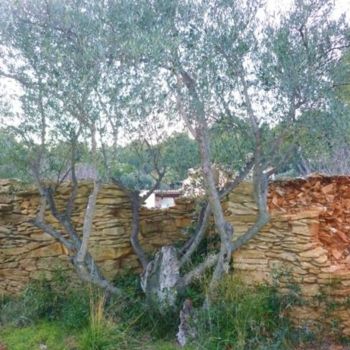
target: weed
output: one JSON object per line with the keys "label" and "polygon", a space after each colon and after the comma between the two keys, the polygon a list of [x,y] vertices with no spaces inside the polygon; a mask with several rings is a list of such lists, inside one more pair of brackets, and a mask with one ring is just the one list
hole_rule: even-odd
{"label": "weed", "polygon": [[144,294],[141,288],[139,275],[129,273],[118,277],[118,285],[128,297],[121,302],[120,299],[110,300],[106,308],[109,315],[123,324],[128,324],[132,329],[132,331],[143,334],[147,334],[156,339],[165,339],[174,338],[178,327],[179,312],[178,308],[166,310],[165,312],[160,312],[157,305],[153,305],[147,302]]}
{"label": "weed", "polygon": [[195,345],[199,348],[204,348],[209,350],[229,348],[240,349],[286,349],[291,341],[289,335],[291,331],[291,327],[288,321],[283,315],[282,305],[281,300],[275,289],[264,285],[256,287],[250,287],[243,284],[237,277],[231,276],[227,276],[219,285],[215,294],[211,296],[210,301],[206,308],[200,310],[195,318],[194,325],[197,329],[198,335]]}
{"label": "weed", "polygon": [[52,280],[41,279],[32,281],[26,288],[21,295],[15,298],[9,298],[3,299],[0,305],[0,323],[18,326],[25,326],[43,320],[50,320],[48,321],[60,320],[64,328],[75,329],[83,327],[88,323],[89,313],[89,309],[88,294],[82,285],[72,286],[68,285],[69,278],[61,271],[57,271]]}
{"label": "weed", "polygon": [[39,349],[41,344],[46,345],[49,350],[70,350],[75,348],[65,344],[66,331],[59,325],[53,322],[46,321],[38,323],[34,326],[30,326],[21,328],[9,327],[0,330],[0,335],[1,343],[6,344],[7,348],[13,350],[24,350]]}
{"label": "weed", "polygon": [[[70,285],[68,279],[59,273],[52,281],[42,280],[31,283],[21,296],[15,299],[2,297],[0,304],[0,318],[3,324],[21,326],[32,325],[24,328],[29,335],[32,330],[44,324],[47,329],[54,325],[60,329],[56,339],[61,337],[61,331],[71,340],[72,348],[86,350],[147,349],[175,349],[174,340],[178,328],[180,303],[185,298],[192,298],[195,311],[194,326],[197,330],[198,336],[189,348],[210,350],[219,349],[288,349],[290,345],[305,340],[310,333],[301,331],[296,333],[287,319],[285,310],[300,302],[298,288],[289,282],[291,292],[285,295],[279,295],[277,285],[252,287],[243,284],[238,278],[231,275],[222,280],[214,294],[210,295],[210,301],[205,308],[201,307],[207,295],[206,286],[208,282],[205,277],[190,287],[179,299],[179,307],[164,314],[159,312],[158,308],[147,303],[141,289],[138,275],[129,273],[118,277],[118,285],[128,297],[122,299],[115,297],[106,298],[101,292],[77,283]],[[41,341],[49,343],[51,340],[44,334]],[[67,344],[52,349],[71,349]],[[20,338],[21,330],[13,331]],[[18,350],[25,349],[19,345]],[[79,337],[73,334],[79,332]],[[11,349],[18,349],[14,345]],[[11,337],[8,333],[5,337]],[[23,344],[22,340],[17,344]]]}
{"label": "weed", "polygon": [[107,316],[105,311],[106,299],[104,295],[91,289],[90,294],[90,321],[88,327],[84,329],[81,340],[81,349],[98,350],[105,350],[126,349],[130,348],[131,339],[129,336],[127,327],[112,322]]}

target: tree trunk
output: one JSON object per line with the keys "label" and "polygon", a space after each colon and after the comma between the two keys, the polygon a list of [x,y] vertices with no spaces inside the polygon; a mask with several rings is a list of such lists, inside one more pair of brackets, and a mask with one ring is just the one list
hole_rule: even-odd
{"label": "tree trunk", "polygon": [[131,199],[132,207],[132,228],[130,240],[132,246],[134,251],[138,258],[142,266],[143,270],[147,270],[146,269],[148,265],[148,260],[146,254],[141,245],[138,238],[139,234],[140,226],[140,209],[141,205],[140,201],[139,192],[135,191],[130,194],[129,197]]}
{"label": "tree trunk", "polygon": [[99,269],[91,255],[88,253],[84,256],[84,260],[77,259],[77,256],[73,256],[71,259],[72,264],[76,270],[77,274],[81,280],[92,284],[104,290],[108,293],[111,293],[116,295],[120,295],[122,294],[121,290],[111,284],[103,275]]}
{"label": "tree trunk", "polygon": [[[60,213],[57,209],[53,193],[51,188],[44,188],[41,184],[38,177],[37,179],[38,187],[40,192],[42,201],[36,218],[31,222],[37,227],[41,229],[55,239],[65,246],[69,253],[71,262],[78,275],[81,280],[85,281],[105,290],[110,293],[121,295],[121,290],[113,286],[103,275],[96,264],[88,249],[88,243],[92,228],[92,222],[95,210],[97,196],[101,185],[97,182],[94,183],[94,187],[89,197],[84,217],[83,233],[80,238],[72,223],[71,219],[74,201],[76,196],[77,188],[77,182],[73,180],[73,186],[71,195],[67,204],[67,208],[64,213]],[[48,203],[51,213],[56,219],[69,236],[69,238],[65,237],[64,233],[45,222],[44,216],[46,205]]]}
{"label": "tree trunk", "polygon": [[193,101],[193,109],[195,114],[193,120],[197,124],[194,129],[182,106],[179,88],[178,104],[182,111],[185,122],[190,131],[193,133],[199,145],[201,161],[202,171],[209,203],[214,217],[215,226],[220,236],[221,243],[219,256],[212,278],[210,288],[214,288],[218,280],[222,277],[223,273],[228,272],[232,253],[232,245],[233,229],[232,225],[225,220],[218,190],[214,178],[210,154],[210,139],[208,133],[208,127],[206,117],[206,113],[203,102],[197,93],[195,80],[184,70],[181,68],[177,77],[178,83],[182,82],[187,88],[190,95]]}
{"label": "tree trunk", "polygon": [[141,286],[149,303],[156,306],[162,313],[171,308],[175,307],[178,294],[178,282],[180,278],[180,264],[176,248],[172,246],[163,246],[156,254],[154,258],[147,266],[141,277]]}
{"label": "tree trunk", "polygon": [[210,205],[214,218],[216,228],[220,236],[221,241],[219,257],[212,277],[211,288],[215,287],[217,281],[221,278],[223,274],[228,272],[232,253],[232,247],[233,227],[225,220],[219,194],[214,177],[210,157],[209,144],[208,127],[204,118],[197,130],[197,136],[200,148],[201,159],[203,175],[206,187],[206,191]]}

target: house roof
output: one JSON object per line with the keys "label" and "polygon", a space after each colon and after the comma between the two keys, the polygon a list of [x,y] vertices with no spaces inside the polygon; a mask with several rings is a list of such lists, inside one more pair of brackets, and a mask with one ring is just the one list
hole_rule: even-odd
{"label": "house roof", "polygon": [[182,191],[181,190],[177,190],[171,189],[173,190],[156,190],[154,191],[155,195],[162,196],[177,196],[182,195]]}

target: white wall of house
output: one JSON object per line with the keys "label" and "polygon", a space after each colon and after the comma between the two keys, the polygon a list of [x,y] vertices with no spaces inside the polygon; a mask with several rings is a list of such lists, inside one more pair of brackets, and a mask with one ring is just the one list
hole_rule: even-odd
{"label": "white wall of house", "polygon": [[[148,208],[158,208],[165,209],[170,207],[175,206],[175,199],[173,196],[169,195],[170,196],[164,195],[160,195],[156,193],[152,193],[147,199],[143,205],[144,206]],[[141,196],[145,194],[147,191],[145,191],[147,190],[141,191]]]}
{"label": "white wall of house", "polygon": [[[145,207],[150,208],[155,208],[156,204],[155,199],[155,193],[152,193],[147,199],[144,204]],[[141,191],[141,195],[145,194],[148,191]]]}
{"label": "white wall of house", "polygon": [[157,208],[161,208],[163,209],[171,207],[175,205],[175,201],[173,197],[157,197],[156,199],[156,203],[155,203]]}

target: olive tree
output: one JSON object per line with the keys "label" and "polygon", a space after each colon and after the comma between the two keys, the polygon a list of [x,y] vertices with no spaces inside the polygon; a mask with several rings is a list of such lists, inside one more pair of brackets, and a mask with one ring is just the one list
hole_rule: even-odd
{"label": "olive tree", "polygon": [[[77,231],[72,221],[72,215],[78,191],[78,181],[76,175],[76,163],[79,158],[78,152],[79,144],[88,144],[90,162],[97,168],[97,129],[100,113],[99,101],[96,96],[96,91],[101,79],[115,57],[107,51],[110,47],[103,43],[107,10],[97,2],[54,2],[28,1],[18,5],[14,3],[1,3],[1,76],[14,80],[20,84],[23,92],[21,97],[22,113],[16,130],[26,143],[28,155],[28,170],[37,184],[41,199],[41,205],[33,224],[60,242],[68,250],[73,266],[81,279],[92,283],[114,293],[119,293],[118,289],[104,277],[89,251],[88,246],[96,200],[101,184],[101,180],[98,174],[94,177],[93,186],[86,207],[82,232]],[[60,185],[68,176],[71,181],[71,191],[64,210],[59,210],[55,198],[55,193]],[[68,150],[58,158],[59,170],[53,169],[50,154],[59,144],[65,144]],[[47,207],[60,225],[58,229],[45,222],[45,211]]]}
{"label": "olive tree", "polygon": [[[165,246],[152,257],[148,256],[139,241],[139,211],[143,200],[137,188],[126,189],[133,204],[133,222],[131,244],[143,267],[141,282],[144,291],[150,300],[156,300],[162,309],[175,304],[178,293],[212,267],[211,290],[229,270],[233,252],[256,235],[268,223],[267,192],[269,176],[300,148],[293,134],[295,125],[304,113],[333,112],[334,70],[342,51],[348,44],[344,19],[330,21],[328,14],[332,6],[328,0],[296,0],[291,9],[274,22],[259,20],[263,8],[259,1],[210,0],[204,1],[137,0],[97,2],[98,1],[68,1],[61,2],[25,2],[23,8],[5,4],[2,19],[2,59],[6,61],[1,75],[18,80],[24,91],[22,102],[25,112],[25,122],[19,130],[29,140],[33,153],[32,170],[44,201],[35,223],[68,248],[73,257],[73,263],[81,277],[109,290],[119,292],[100,273],[89,252],[88,245],[94,208],[101,180],[95,179],[86,210],[83,233],[76,232],[70,219],[77,190],[77,180],[74,174],[78,143],[88,144],[93,165],[97,163],[97,150],[102,149],[104,167],[108,176],[113,176],[113,162],[119,155],[108,156],[109,135],[116,153],[118,142],[129,135],[141,135],[154,166],[156,177],[152,191],[161,183],[165,169],[159,166],[159,152],[151,135],[165,132],[167,122],[184,126],[198,144],[207,200],[199,212],[197,227],[181,248]],[[51,141],[65,139],[70,146],[71,156],[66,158],[70,162],[72,189],[66,212],[56,211],[52,187],[45,186],[42,173],[49,137]],[[248,145],[232,156],[232,161],[241,166],[237,174],[221,191],[217,187],[213,171],[210,130],[219,119],[228,124],[227,133],[239,134]],[[221,199],[247,177],[251,169],[258,212],[256,222],[239,238],[234,237],[234,227],[225,219]],[[192,266],[190,262],[206,234],[211,216],[220,240],[219,250],[210,252],[199,264]],[[70,237],[46,225],[43,220],[45,203]],[[125,187],[117,177],[112,180]]]}
{"label": "olive tree", "polygon": [[[167,82],[169,99],[173,104],[167,115],[174,119],[174,112],[184,123],[199,145],[202,169],[205,182],[208,202],[201,211],[197,230],[181,250],[177,250],[172,247],[164,247],[159,255],[149,263],[143,278],[151,280],[152,284],[142,283],[157,297],[162,284],[156,276],[173,274],[172,289],[181,289],[210,268],[214,267],[211,284],[213,288],[223,274],[228,271],[233,252],[257,234],[269,220],[266,197],[269,176],[299,150],[294,126],[304,113],[326,111],[333,113],[335,69],[342,51],[348,46],[347,29],[344,19],[330,20],[332,2],[327,0],[311,1],[295,1],[291,9],[274,22],[259,21],[262,5],[256,1],[218,1],[133,1],[126,4],[128,15],[133,17],[130,29],[130,39],[138,49],[135,54],[144,67]],[[243,120],[246,126],[245,135],[251,140],[253,154],[244,153],[243,165],[236,178],[221,192],[217,189],[213,174],[213,166],[210,151],[210,127],[223,114],[237,129]],[[234,238],[234,228],[226,221],[220,201],[221,197],[243,180],[252,167],[254,174],[253,178],[258,210],[257,222],[238,238]],[[181,273],[203,239],[211,213],[214,218],[216,230],[220,237],[220,250],[207,256],[205,260],[187,273]],[[173,270],[169,269],[169,260],[173,265]],[[276,125],[280,126],[270,132]]]}
{"label": "olive tree", "polygon": [[[160,148],[153,145],[156,130],[160,129],[158,115],[150,110],[152,96],[139,90],[140,82],[151,78],[134,65],[128,50],[123,50],[120,25],[114,15],[121,15],[113,2],[109,4],[88,1],[60,2],[28,1],[19,6],[14,3],[2,4],[2,23],[1,38],[3,43],[1,55],[2,63],[0,75],[17,82],[22,88],[21,104],[22,110],[15,132],[24,140],[27,151],[27,167],[38,188],[41,198],[41,207],[32,223],[57,240],[68,250],[73,265],[80,278],[118,295],[121,291],[105,278],[89,252],[89,241],[97,197],[103,180],[101,174],[122,186],[130,196],[133,212],[131,244],[137,250],[133,239],[135,228],[139,226],[139,212],[141,204],[159,185],[165,171],[160,166]],[[146,196],[141,197],[138,189],[128,187],[113,174],[113,164],[116,158],[121,127],[122,131],[121,142],[138,138],[146,148],[148,156],[155,178]],[[92,165],[93,185],[85,210],[82,232],[78,232],[72,220],[72,216],[78,191],[78,182],[76,166],[80,159],[82,146],[88,150],[85,160]],[[64,210],[59,210],[55,198],[55,194],[64,180],[70,180],[71,190]],[[46,207],[59,223],[59,230],[45,221]],[[108,157],[107,146],[112,148],[112,157]],[[159,109],[162,99],[157,98]],[[56,150],[61,150],[62,154],[57,154]]]}

